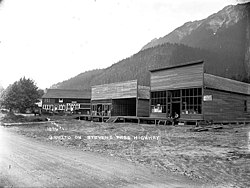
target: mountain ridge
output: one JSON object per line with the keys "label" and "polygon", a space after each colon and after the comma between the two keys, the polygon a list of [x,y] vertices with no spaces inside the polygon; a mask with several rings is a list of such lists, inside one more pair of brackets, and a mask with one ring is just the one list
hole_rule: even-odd
{"label": "mountain ridge", "polygon": [[146,44],[142,49],[142,50],[159,45],[166,43],[178,43],[193,47],[200,48],[208,50],[219,53],[225,56],[232,54],[237,57],[235,63],[242,62],[244,63],[244,70],[241,71],[247,79],[250,79],[250,44],[249,40],[250,32],[250,2],[245,4],[230,5],[225,7],[221,10],[216,13],[209,16],[205,19],[200,20],[192,22],[188,22],[177,28],[173,31],[165,36],[153,41]]}
{"label": "mountain ridge", "polygon": [[177,28],[167,35],[159,39],[154,39],[143,47],[141,51],[110,66],[105,69],[100,69],[99,71],[87,72],[82,73],[66,81],[53,85],[53,88],[72,89],[89,89],[94,85],[106,84],[109,83],[137,79],[141,85],[149,85],[149,69],[159,68],[171,65],[177,65],[181,63],[203,59],[205,62],[205,68],[206,72],[220,76],[246,82],[250,82],[250,44],[249,40],[250,34],[250,24],[249,20],[250,16],[250,3],[245,4],[229,5],[216,13],[209,16],[205,19],[188,22]]}
{"label": "mountain ridge", "polygon": [[225,22],[226,27],[233,24],[237,23],[240,19],[242,19],[246,16],[248,16],[250,3],[244,3],[246,4],[229,5],[225,7],[221,10],[216,13],[213,14],[204,19],[192,21],[187,22],[182,25],[163,37],[161,37],[150,42],[143,46],[142,50],[151,47],[169,42],[170,43],[180,43],[184,36],[190,35],[192,31],[196,29],[202,25],[213,31],[213,35]]}

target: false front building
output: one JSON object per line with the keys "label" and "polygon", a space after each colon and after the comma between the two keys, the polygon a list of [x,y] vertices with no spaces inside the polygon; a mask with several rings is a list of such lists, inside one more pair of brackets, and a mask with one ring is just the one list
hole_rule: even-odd
{"label": "false front building", "polygon": [[224,121],[250,121],[250,84],[245,83],[217,76],[205,73],[204,70],[204,65],[203,61],[198,61],[176,66],[173,66],[159,69],[151,70],[151,108],[150,117],[164,117],[162,118],[172,117],[177,113],[181,119],[192,120]]}
{"label": "false front building", "polygon": [[108,117],[113,116],[133,116],[142,117],[149,116],[149,97],[150,99],[149,91],[149,87],[138,85],[137,80],[128,81],[108,84],[92,86],[91,96],[92,110],[91,116],[104,116]]}
{"label": "false front building", "polygon": [[90,91],[86,90],[81,91],[79,90],[72,90],[52,89],[48,89],[42,97],[42,109],[43,111],[56,112],[73,112],[81,114],[90,114],[90,95],[91,95]]}

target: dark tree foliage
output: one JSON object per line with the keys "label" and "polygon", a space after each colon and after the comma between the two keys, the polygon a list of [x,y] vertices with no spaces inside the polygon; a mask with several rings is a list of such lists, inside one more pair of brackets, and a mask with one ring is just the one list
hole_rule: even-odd
{"label": "dark tree foliage", "polygon": [[79,90],[90,89],[92,80],[100,75],[101,75],[104,70],[105,69],[97,69],[95,70],[87,71],[80,74],[74,77],[62,82],[52,85],[51,88],[64,89],[72,89]]}
{"label": "dark tree foliage", "polygon": [[19,79],[21,80],[15,82],[11,85],[7,87],[4,91],[2,95],[1,106],[3,106],[11,111],[13,110],[17,110],[21,112],[25,112],[27,109],[31,109],[35,107],[35,103],[38,102],[38,98],[40,97],[38,89],[33,80],[24,78]]}
{"label": "dark tree foliage", "polygon": [[43,98],[42,97],[44,94],[44,90],[40,89],[38,89],[39,98]]}
{"label": "dark tree foliage", "polygon": [[171,44],[168,43],[158,46],[146,49],[137,53],[130,57],[120,61],[107,68],[98,71],[86,72],[79,75],[66,81],[54,85],[54,88],[67,89],[90,89],[92,85],[97,85],[124,81],[137,79],[139,84],[148,86],[150,83],[150,75],[149,70],[170,66],[181,64],[192,61],[204,60],[206,73],[208,73],[228,78],[232,78],[241,81],[247,81],[245,78],[245,74],[244,61],[240,59],[232,54],[226,54],[218,53],[203,49],[190,47],[182,44]]}

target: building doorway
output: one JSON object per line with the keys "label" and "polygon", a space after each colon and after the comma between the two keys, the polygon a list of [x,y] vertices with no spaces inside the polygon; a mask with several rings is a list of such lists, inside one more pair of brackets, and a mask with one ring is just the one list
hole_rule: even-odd
{"label": "building doorway", "polygon": [[177,112],[178,116],[179,115],[180,118],[180,102],[173,102],[172,105],[172,112],[171,113],[173,118]]}
{"label": "building doorway", "polygon": [[102,104],[97,104],[97,114],[98,116],[102,116]]}
{"label": "building doorway", "polygon": [[174,117],[175,115],[176,112],[179,116],[180,118],[181,106],[181,95],[180,90],[170,90],[167,92],[168,104],[168,110],[167,117]]}

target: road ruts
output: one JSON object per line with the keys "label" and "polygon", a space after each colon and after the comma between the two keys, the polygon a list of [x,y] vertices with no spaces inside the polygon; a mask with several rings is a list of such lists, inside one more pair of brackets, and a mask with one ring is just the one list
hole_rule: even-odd
{"label": "road ruts", "polygon": [[9,130],[13,128],[7,128],[0,126],[0,186],[19,187],[169,187],[209,187],[197,182],[194,182],[184,177],[171,174],[159,174],[155,171],[140,165],[136,165],[126,161],[102,155],[61,146],[55,146],[48,143],[43,143],[30,138],[25,137]]}

